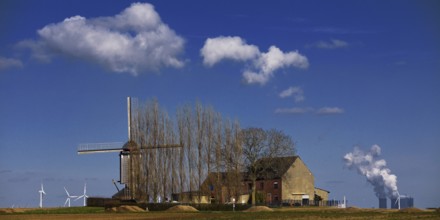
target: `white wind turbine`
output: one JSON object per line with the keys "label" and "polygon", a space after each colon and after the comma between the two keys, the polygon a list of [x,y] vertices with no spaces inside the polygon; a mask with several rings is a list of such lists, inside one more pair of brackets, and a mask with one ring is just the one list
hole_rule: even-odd
{"label": "white wind turbine", "polygon": [[401,207],[400,200],[401,197],[398,191],[396,191],[398,196],[396,200],[395,204],[398,203],[398,208],[400,211]]}
{"label": "white wind turbine", "polygon": [[43,206],[43,195],[47,195],[46,194],[43,187],[43,183],[41,183],[41,189],[38,191],[40,195],[39,207],[42,208]]}
{"label": "white wind turbine", "polygon": [[88,197],[86,194],[86,182],[84,185],[84,190],[83,195],[79,196],[76,200],[75,198],[75,201],[81,199],[82,197],[84,201],[83,204],[85,207],[86,205],[86,200]]}
{"label": "white wind turbine", "polygon": [[70,200],[76,198],[79,196],[71,196],[65,187],[64,188],[67,195],[67,198],[64,204],[64,208],[65,207],[67,203],[69,208],[71,205],[70,201],[72,201]]}

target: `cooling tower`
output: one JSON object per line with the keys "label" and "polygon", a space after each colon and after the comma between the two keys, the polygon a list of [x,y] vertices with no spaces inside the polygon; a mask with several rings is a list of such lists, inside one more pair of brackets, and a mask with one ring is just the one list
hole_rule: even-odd
{"label": "cooling tower", "polygon": [[387,207],[387,198],[379,198],[379,208],[386,209]]}

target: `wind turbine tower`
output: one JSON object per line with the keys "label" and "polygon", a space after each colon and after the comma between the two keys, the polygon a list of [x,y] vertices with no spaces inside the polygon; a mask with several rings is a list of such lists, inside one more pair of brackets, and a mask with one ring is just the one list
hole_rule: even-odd
{"label": "wind turbine tower", "polygon": [[39,206],[41,209],[43,206],[43,195],[47,195],[46,194],[43,187],[43,183],[41,183],[41,189],[38,191],[40,195]]}
{"label": "wind turbine tower", "polygon": [[400,211],[401,207],[401,196],[398,191],[396,191],[397,197],[391,199],[391,208],[394,209],[399,209]]}
{"label": "wind turbine tower", "polygon": [[79,196],[76,200],[75,198],[75,201],[80,199],[83,198],[83,206],[86,206],[86,200],[88,197],[88,195],[86,195],[86,184],[85,182],[84,187],[83,195]]}

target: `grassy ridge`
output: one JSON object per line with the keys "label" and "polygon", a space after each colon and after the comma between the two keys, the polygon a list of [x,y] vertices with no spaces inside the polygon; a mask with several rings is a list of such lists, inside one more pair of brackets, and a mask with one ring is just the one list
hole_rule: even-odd
{"label": "grassy ridge", "polygon": [[[17,208],[19,209],[0,209],[0,215],[6,214],[60,214],[87,214],[104,213],[104,209],[99,207],[63,207],[59,208],[46,208],[40,209],[36,208],[32,209],[23,209]],[[10,210],[15,210],[15,211],[11,213],[7,211]]]}

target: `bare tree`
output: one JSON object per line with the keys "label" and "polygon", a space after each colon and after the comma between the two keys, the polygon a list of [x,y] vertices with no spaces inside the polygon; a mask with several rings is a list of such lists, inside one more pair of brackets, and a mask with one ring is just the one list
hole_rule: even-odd
{"label": "bare tree", "polygon": [[242,140],[243,154],[249,180],[252,182],[252,205],[255,205],[256,201],[256,180],[259,178],[267,178],[271,167],[274,166],[273,162],[276,157],[291,155],[295,154],[294,144],[291,137],[278,130],[273,129],[266,131],[260,128],[248,128],[243,130],[242,131],[241,136]]}
{"label": "bare tree", "polygon": [[198,202],[201,202],[201,187],[203,175],[203,168],[205,164],[206,166],[206,161],[204,155],[204,146],[205,142],[204,141],[206,121],[205,111],[203,107],[200,103],[197,102],[195,108],[195,120],[197,125],[196,128],[196,132],[197,152],[197,176],[196,178],[198,190],[197,196]]}
{"label": "bare tree", "polygon": [[[222,188],[223,178],[222,171],[224,170],[222,166],[222,148],[223,140],[222,135],[223,123],[221,117],[222,116],[218,113],[216,116],[215,137],[215,158],[214,156],[215,161],[214,163],[217,176],[215,182],[216,194],[216,198],[220,198],[220,196],[222,192]],[[217,200],[217,203],[220,203],[220,200]]]}
{"label": "bare tree", "polygon": [[180,145],[185,147],[180,148],[179,151],[179,191],[182,192],[185,190],[186,178],[187,177],[186,166],[185,167],[186,162],[185,151],[186,153],[185,136],[185,120],[183,108],[179,108],[177,111],[178,128],[179,140]]}
{"label": "bare tree", "polygon": [[237,120],[232,123],[228,120],[225,121],[224,132],[223,162],[225,167],[226,177],[226,183],[228,191],[228,198],[234,197],[237,198],[241,194],[242,174],[242,167],[243,163],[242,158],[242,150],[240,130],[239,124]]}
{"label": "bare tree", "polygon": [[[198,191],[198,199],[209,192],[208,189],[202,189],[202,181],[212,172],[217,172],[217,177],[214,184],[217,193],[221,193],[222,185],[225,177],[229,179],[228,183],[229,196],[238,196],[240,192],[241,177],[243,169],[242,156],[242,135],[238,121],[223,120],[222,116],[211,107],[206,107],[197,102],[195,106],[186,105],[177,109],[175,121],[171,119],[166,111],[159,104],[155,99],[139,106],[133,110],[132,129],[133,134],[131,140],[127,145],[130,149],[130,179],[127,186],[133,199],[147,201],[152,199],[156,202],[159,197],[168,198],[171,194],[179,192],[189,192],[189,199],[193,199],[191,193]],[[174,144],[178,141],[181,148],[166,148],[166,146]],[[220,194],[215,196],[220,199]]]}

